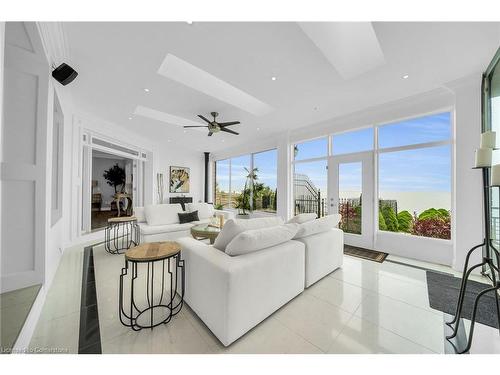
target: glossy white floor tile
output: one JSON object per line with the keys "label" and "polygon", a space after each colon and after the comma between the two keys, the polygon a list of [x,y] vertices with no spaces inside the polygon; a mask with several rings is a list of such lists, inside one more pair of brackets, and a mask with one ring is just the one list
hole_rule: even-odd
{"label": "glossy white floor tile", "polygon": [[[102,246],[94,247],[94,262],[102,353],[254,353],[284,354],[289,353],[444,353],[443,314],[429,307],[425,270],[388,262],[380,263],[344,256],[344,266],[316,283],[228,347],[224,347],[190,308],[186,305],[171,322],[151,330],[147,329],[136,332],[120,323],[118,313],[119,274],[124,264],[124,255],[109,255]],[[47,300],[31,346],[62,347],[73,353],[78,352],[79,317],[83,254],[83,247],[65,253]],[[490,346],[492,352],[500,347],[500,338],[490,330],[480,329],[489,340],[497,340],[496,344]],[[446,272],[446,267],[439,265],[439,271]]]}

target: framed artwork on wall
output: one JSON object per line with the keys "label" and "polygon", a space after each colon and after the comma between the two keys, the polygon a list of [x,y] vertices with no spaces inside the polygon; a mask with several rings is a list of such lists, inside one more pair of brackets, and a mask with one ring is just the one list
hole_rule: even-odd
{"label": "framed artwork on wall", "polygon": [[190,168],[174,166],[170,166],[170,184],[169,182],[170,189],[170,193],[189,193],[190,189]]}

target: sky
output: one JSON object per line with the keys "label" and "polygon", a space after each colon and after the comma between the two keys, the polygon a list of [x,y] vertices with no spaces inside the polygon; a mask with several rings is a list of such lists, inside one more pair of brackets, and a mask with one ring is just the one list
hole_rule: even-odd
{"label": "sky", "polygon": [[[451,192],[451,145],[386,153],[381,152],[379,158],[379,191],[416,192]],[[379,149],[446,140],[451,138],[451,124],[450,113],[447,112],[380,126],[378,131]],[[332,141],[332,154],[336,155],[371,150],[374,142],[374,127],[356,131],[334,135]],[[277,150],[272,150],[254,155],[254,166],[258,168],[258,181],[276,189],[277,161]],[[327,189],[327,159],[318,161],[295,164],[295,173],[306,174],[316,186],[326,193]],[[328,156],[328,139],[326,137],[298,144],[295,161]],[[351,164],[341,165],[339,187],[344,190],[358,190],[361,184],[361,164]],[[243,189],[246,173],[243,167],[250,167],[250,154],[231,159],[232,169],[232,191]],[[229,184],[229,160],[217,161],[217,180],[221,189],[227,191]]]}

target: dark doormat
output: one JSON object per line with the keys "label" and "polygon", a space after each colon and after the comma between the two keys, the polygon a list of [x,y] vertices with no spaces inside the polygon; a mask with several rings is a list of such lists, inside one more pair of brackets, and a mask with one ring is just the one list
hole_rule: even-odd
{"label": "dark doormat", "polygon": [[[426,274],[430,307],[432,308],[454,316],[456,311],[456,307],[462,279],[449,274],[427,271]],[[494,328],[498,328],[497,311],[495,305],[496,302],[493,291],[482,296],[481,298],[476,316],[476,321]],[[483,290],[491,287],[491,285],[468,280],[463,306],[462,317],[470,320],[476,295]]]}
{"label": "dark doormat", "polygon": [[377,262],[382,263],[388,255],[388,253],[381,252],[352,246],[348,245],[344,245],[344,254],[360,258]]}

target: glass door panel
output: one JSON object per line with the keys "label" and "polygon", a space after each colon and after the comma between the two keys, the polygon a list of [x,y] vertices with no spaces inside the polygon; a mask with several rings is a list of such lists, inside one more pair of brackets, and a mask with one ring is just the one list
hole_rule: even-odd
{"label": "glass door panel", "polygon": [[356,246],[370,249],[373,248],[374,227],[373,206],[374,189],[373,178],[373,154],[370,152],[330,157],[329,161],[329,205],[330,212],[341,214],[342,218],[339,227],[345,232],[344,240],[346,245]]}
{"label": "glass door panel", "polygon": [[342,216],[340,227],[345,233],[362,234],[361,220],[362,216],[362,162],[356,162],[352,163],[340,163],[338,166],[338,183],[339,187],[338,200],[338,211]]}

